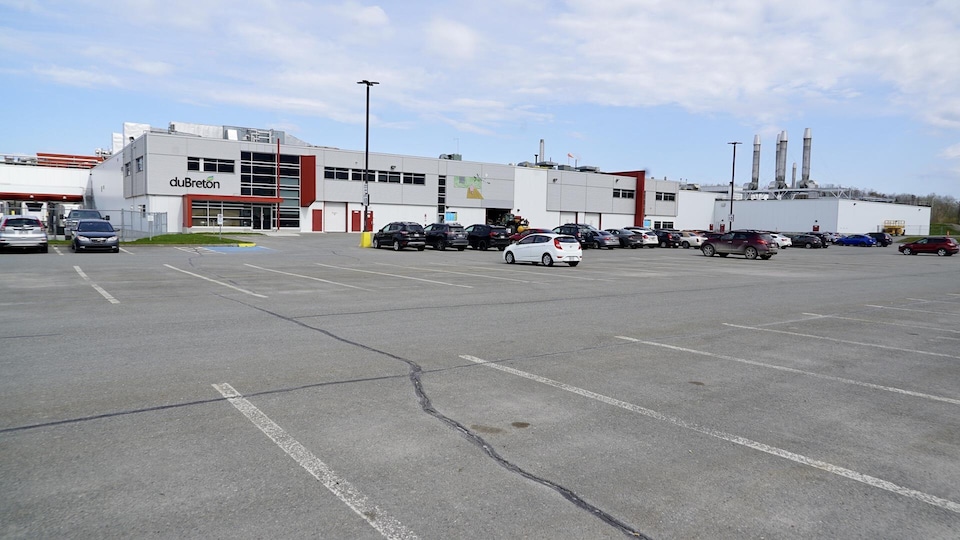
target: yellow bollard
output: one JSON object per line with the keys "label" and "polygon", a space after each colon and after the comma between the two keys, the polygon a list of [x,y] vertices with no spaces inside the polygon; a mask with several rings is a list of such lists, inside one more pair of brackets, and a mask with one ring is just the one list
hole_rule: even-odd
{"label": "yellow bollard", "polygon": [[361,238],[360,247],[371,247],[372,243],[372,238],[373,232],[361,232]]}

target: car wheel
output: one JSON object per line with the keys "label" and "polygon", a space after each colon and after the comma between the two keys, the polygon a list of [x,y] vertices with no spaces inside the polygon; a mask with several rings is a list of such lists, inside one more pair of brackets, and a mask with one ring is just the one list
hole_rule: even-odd
{"label": "car wheel", "polygon": [[40,253],[48,253],[48,245],[43,245],[43,246],[39,248]]}
{"label": "car wheel", "polygon": [[497,250],[498,249],[500,251],[504,251],[506,246],[498,246]]}
{"label": "car wheel", "polygon": [[484,241],[480,241],[477,245],[477,249],[481,250],[485,250],[484,251],[488,249],[487,243]]}
{"label": "car wheel", "polygon": [[393,250],[396,251],[400,251],[402,248],[401,244],[399,240],[395,240],[393,246]]}
{"label": "car wheel", "polygon": [[446,244],[444,240],[438,240],[435,246],[435,249],[440,251],[444,251],[446,248]]}
{"label": "car wheel", "polygon": [[600,241],[595,241],[593,245],[594,248],[599,250],[600,249],[602,248]]}
{"label": "car wheel", "polygon": [[542,264],[545,266],[552,266],[553,264],[553,260],[550,254],[546,253],[544,253],[541,259]]}
{"label": "car wheel", "polygon": [[947,255],[947,250],[944,248],[940,248],[939,250],[938,248],[937,255],[939,256],[943,256]]}
{"label": "car wheel", "polygon": [[571,267],[576,267],[579,263],[579,261],[572,261],[567,264]]}
{"label": "car wheel", "polygon": [[803,246],[808,249],[809,249],[813,247],[813,244],[809,242],[808,242]]}
{"label": "car wheel", "polygon": [[376,238],[374,238],[372,243],[372,247],[375,249],[379,249],[380,247],[380,243],[378,239]]}
{"label": "car wheel", "polygon": [[912,250],[909,248],[904,248],[901,252],[905,255],[910,255],[912,254]]}
{"label": "car wheel", "polygon": [[753,260],[757,258],[758,254],[758,252],[756,248],[751,246],[748,246],[745,251],[745,257],[750,260]]}
{"label": "car wheel", "polygon": [[119,247],[115,247],[117,248],[113,248],[112,252],[115,253],[119,253],[120,251]]}
{"label": "car wheel", "polygon": [[661,242],[660,245],[660,247],[664,248],[668,247],[667,242]]}
{"label": "car wheel", "polygon": [[716,250],[713,245],[707,244],[702,247],[701,250],[705,256],[710,257],[712,257],[716,252]]}
{"label": "car wheel", "polygon": [[684,241],[682,244],[682,247],[685,249],[689,249],[690,247],[690,245],[688,241]]}
{"label": "car wheel", "polygon": [[504,255],[504,257],[505,261],[509,264],[514,264],[515,262],[515,257],[513,253],[509,252]]}
{"label": "car wheel", "polygon": [[417,249],[419,251],[424,251],[425,247],[426,246],[418,246]]}
{"label": "car wheel", "polygon": [[466,246],[459,246],[458,248],[457,246],[457,251],[464,251],[465,247]]}

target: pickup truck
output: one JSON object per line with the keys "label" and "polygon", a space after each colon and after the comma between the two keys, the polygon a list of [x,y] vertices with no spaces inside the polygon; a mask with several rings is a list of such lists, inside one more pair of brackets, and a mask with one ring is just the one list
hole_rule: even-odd
{"label": "pickup truck", "polygon": [[64,221],[64,235],[65,239],[69,239],[73,236],[73,231],[79,219],[94,219],[109,220],[109,216],[103,216],[98,210],[92,209],[74,209],[69,212]]}

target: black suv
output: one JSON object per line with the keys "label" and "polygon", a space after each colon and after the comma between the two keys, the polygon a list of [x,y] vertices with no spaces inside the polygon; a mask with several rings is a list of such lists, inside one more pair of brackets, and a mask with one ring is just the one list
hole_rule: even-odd
{"label": "black suv", "polygon": [[715,254],[724,257],[730,254],[744,255],[748,259],[754,259],[759,258],[767,260],[780,251],[776,242],[767,232],[752,230],[736,230],[724,234],[717,238],[711,238],[704,242],[701,249],[705,256],[711,257]]}
{"label": "black suv", "polygon": [[887,233],[883,232],[870,232],[865,234],[875,239],[878,245],[882,247],[887,247],[893,243],[893,239],[891,235]]}
{"label": "black suv", "polygon": [[491,247],[495,247],[502,251],[511,243],[507,227],[483,224],[475,224],[463,229],[467,234],[468,245],[475,249],[481,250],[485,250]]}
{"label": "black suv", "polygon": [[457,223],[434,223],[425,228],[426,244],[437,250],[444,250],[448,247],[454,247],[459,251],[463,251],[468,244],[467,235],[463,226]]}
{"label": "black suv", "polygon": [[678,231],[663,229],[655,229],[654,231],[657,235],[660,247],[666,247],[679,248],[682,242],[682,237]]}
{"label": "black suv", "polygon": [[419,251],[423,251],[425,247],[425,237],[423,228],[419,223],[413,222],[391,222],[373,235],[372,246],[376,248],[391,246],[396,252],[406,247],[416,248]]}
{"label": "black suv", "polygon": [[573,236],[579,241],[583,249],[590,247],[590,244],[585,237],[585,233],[598,231],[592,225],[573,223],[567,223],[553,228],[552,231],[557,234],[561,234]]}

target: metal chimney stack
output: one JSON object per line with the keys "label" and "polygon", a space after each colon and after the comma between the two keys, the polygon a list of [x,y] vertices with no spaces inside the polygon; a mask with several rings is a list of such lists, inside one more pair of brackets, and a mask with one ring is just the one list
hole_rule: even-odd
{"label": "metal chimney stack", "polygon": [[811,128],[806,128],[804,132],[803,143],[802,171],[801,182],[801,187],[807,187],[809,182],[810,168],[810,157],[812,142]]}
{"label": "metal chimney stack", "polygon": [[774,187],[779,187],[777,183],[779,175],[780,164],[781,150],[782,146],[781,142],[782,132],[777,134],[776,146],[775,155],[775,170],[772,185]]}
{"label": "metal chimney stack", "polygon": [[540,161],[546,163],[547,159],[544,152],[545,152],[545,148],[544,139],[540,139]]}
{"label": "metal chimney stack", "polygon": [[778,153],[778,166],[776,179],[779,188],[785,186],[787,154],[787,131],[785,130],[781,132]]}
{"label": "metal chimney stack", "polygon": [[796,188],[797,186],[797,166],[796,162],[794,162],[792,168],[792,177],[791,188]]}
{"label": "metal chimney stack", "polygon": [[759,188],[760,162],[760,152],[761,144],[759,135],[755,135],[754,142],[753,159],[752,170],[751,189],[755,190]]}

